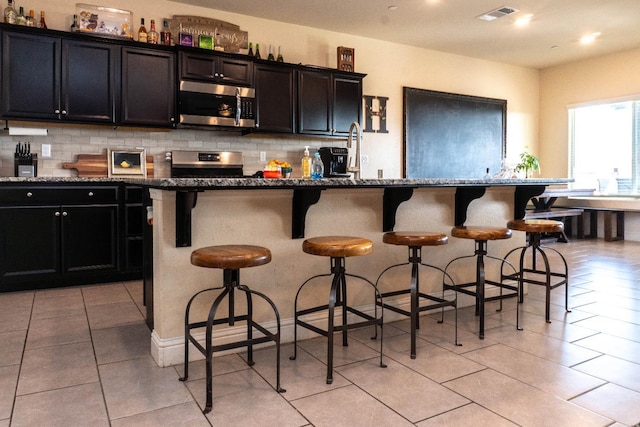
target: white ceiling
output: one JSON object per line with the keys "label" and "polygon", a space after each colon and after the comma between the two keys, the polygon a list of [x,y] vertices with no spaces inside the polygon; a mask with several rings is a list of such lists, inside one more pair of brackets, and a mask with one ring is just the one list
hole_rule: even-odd
{"label": "white ceiling", "polygon": [[[182,3],[361,36],[429,49],[539,69],[577,60],[640,47],[640,0],[279,0],[275,1],[257,0],[174,0]],[[476,19],[480,14],[503,6],[519,9],[517,13],[489,22]],[[515,28],[514,19],[526,14],[534,14],[531,23],[525,28]],[[578,43],[581,36],[595,32],[602,33],[595,42],[589,46]],[[397,10],[388,10],[391,5],[397,6]]]}

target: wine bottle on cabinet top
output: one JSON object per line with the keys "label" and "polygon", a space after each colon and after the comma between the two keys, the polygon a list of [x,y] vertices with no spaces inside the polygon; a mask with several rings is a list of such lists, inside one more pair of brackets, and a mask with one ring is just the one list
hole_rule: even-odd
{"label": "wine bottle on cabinet top", "polygon": [[19,8],[19,12],[16,18],[16,24],[25,26],[27,25],[27,21],[25,16],[24,15],[24,9],[22,6]]}
{"label": "wine bottle on cabinet top", "polygon": [[32,9],[30,9],[28,17],[26,17],[27,22],[27,26],[34,27],[38,26],[34,16],[34,10]]}
{"label": "wine bottle on cabinet top", "polygon": [[40,20],[38,26],[38,28],[47,29],[47,25],[45,19],[45,12],[43,11],[41,11]]}
{"label": "wine bottle on cabinet top", "polygon": [[164,19],[163,22],[163,31],[161,32],[161,36],[163,33],[164,37],[161,37],[162,43],[165,45],[170,46],[171,44],[171,33],[169,30],[169,25],[168,20]]}
{"label": "wine bottle on cabinet top", "polygon": [[75,14],[74,13],[72,23],[70,27],[70,31],[72,32],[79,31],[78,22],[77,18],[79,17]]}
{"label": "wine bottle on cabinet top", "polygon": [[13,6],[13,2],[12,0],[8,0],[8,4],[6,8],[4,10],[4,22],[7,23],[12,24],[16,24],[17,14],[15,9]]}
{"label": "wine bottle on cabinet top", "polygon": [[259,48],[259,44],[256,44],[255,58],[257,59],[261,59],[260,49]]}
{"label": "wine bottle on cabinet top", "polygon": [[141,18],[141,24],[138,31],[138,41],[140,42],[147,43],[148,39],[148,35],[144,22],[144,18]]}
{"label": "wine bottle on cabinet top", "polygon": [[150,20],[150,29],[148,33],[147,34],[147,42],[151,44],[158,44],[158,34],[156,31],[155,26],[155,22],[152,18],[152,20]]}

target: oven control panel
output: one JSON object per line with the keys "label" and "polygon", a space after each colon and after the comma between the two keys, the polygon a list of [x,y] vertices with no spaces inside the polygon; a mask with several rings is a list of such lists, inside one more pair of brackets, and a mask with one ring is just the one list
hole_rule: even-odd
{"label": "oven control panel", "polygon": [[218,153],[214,153],[208,152],[210,153],[204,152],[199,152],[198,155],[198,161],[207,162],[220,162],[221,158],[220,154]]}

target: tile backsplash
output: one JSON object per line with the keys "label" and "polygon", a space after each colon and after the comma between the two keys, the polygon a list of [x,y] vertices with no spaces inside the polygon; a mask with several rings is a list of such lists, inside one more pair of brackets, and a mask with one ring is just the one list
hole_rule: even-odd
{"label": "tile backsplash", "polygon": [[[38,154],[38,176],[58,176],[65,177],[78,175],[76,169],[63,169],[63,162],[75,162],[78,154],[106,154],[108,148],[115,149],[144,148],[154,159],[155,177],[167,177],[171,174],[169,164],[165,159],[165,152],[173,150],[223,150],[244,152],[244,174],[251,174],[262,169],[265,162],[260,162],[260,152],[266,152],[266,160],[275,159],[285,160],[292,164],[294,177],[300,176],[299,164],[302,157],[305,145],[309,145],[311,152],[321,146],[345,146],[345,140],[322,139],[287,136],[260,135],[252,134],[243,136],[236,133],[191,129],[159,130],[119,128],[115,129],[90,126],[57,127],[53,126],[48,128],[48,136],[9,136],[6,131],[0,135],[0,176],[14,176],[14,154],[17,143],[30,143],[32,152]],[[51,144],[51,158],[41,158],[41,144]]]}

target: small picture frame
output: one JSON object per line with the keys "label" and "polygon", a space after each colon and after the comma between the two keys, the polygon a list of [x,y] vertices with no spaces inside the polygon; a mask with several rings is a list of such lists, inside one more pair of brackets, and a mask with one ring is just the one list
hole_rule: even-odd
{"label": "small picture frame", "polygon": [[146,150],[142,149],[128,150],[114,150],[108,149],[108,177],[139,177],[146,178]]}

